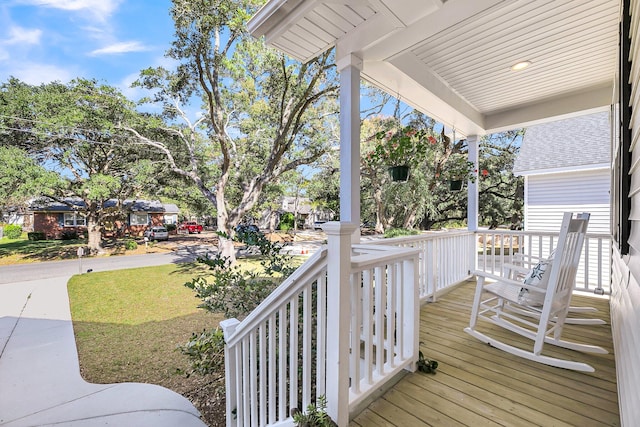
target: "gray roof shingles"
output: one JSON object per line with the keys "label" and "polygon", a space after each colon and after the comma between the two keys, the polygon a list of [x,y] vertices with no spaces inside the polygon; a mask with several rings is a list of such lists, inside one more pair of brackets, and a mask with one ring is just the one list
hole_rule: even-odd
{"label": "gray roof shingles", "polygon": [[[35,200],[31,203],[30,208],[33,211],[64,212],[71,212],[73,209],[68,205],[71,204],[78,207],[78,210],[82,210],[84,203],[81,199],[69,198],[65,200],[70,204],[64,204],[47,198],[40,198]],[[176,207],[170,212],[179,212],[177,206],[169,204],[165,206],[160,202],[156,200],[125,200],[123,203],[125,210],[132,212],[151,212],[156,213],[167,212],[167,207]],[[104,203],[105,208],[115,207],[118,202],[114,199],[110,199]]]}
{"label": "gray roof shingles", "polygon": [[611,129],[608,112],[600,112],[592,114],[580,116],[532,126],[526,129],[520,151],[514,165],[514,174],[559,169],[569,169],[573,167],[584,169],[590,165],[601,165],[610,162],[610,137]]}

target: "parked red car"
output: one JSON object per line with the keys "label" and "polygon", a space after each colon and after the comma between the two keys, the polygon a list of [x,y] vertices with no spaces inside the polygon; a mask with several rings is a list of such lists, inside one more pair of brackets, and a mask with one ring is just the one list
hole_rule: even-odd
{"label": "parked red car", "polygon": [[185,221],[187,222],[183,222],[178,226],[178,230],[183,232],[186,231],[190,234],[197,233],[201,233],[203,229],[203,226],[194,221]]}

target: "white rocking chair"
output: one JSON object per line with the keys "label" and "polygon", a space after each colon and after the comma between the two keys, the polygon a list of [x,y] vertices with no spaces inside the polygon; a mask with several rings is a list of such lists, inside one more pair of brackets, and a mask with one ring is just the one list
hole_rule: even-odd
{"label": "white rocking chair", "polygon": [[[588,372],[594,372],[594,367],[584,363],[547,356],[541,354],[545,343],[578,351],[602,354],[608,353],[605,348],[561,340],[561,336],[570,306],[573,287],[589,219],[589,214],[579,214],[574,219],[572,213],[565,213],[563,219],[557,246],[548,270],[548,281],[546,288],[482,272],[476,272],[477,284],[469,327],[465,328],[466,332],[480,340],[506,352],[540,363],[562,368]],[[476,329],[479,319],[483,319],[534,341],[533,351],[522,349],[486,335]],[[486,283],[486,279],[492,279],[496,282]],[[523,298],[523,293],[534,298]]]}
{"label": "white rocking chair", "polygon": [[[503,264],[503,272],[506,278],[507,277],[514,280],[523,280],[526,276],[537,264],[546,260],[545,258],[516,253],[514,255],[512,263]],[[565,320],[565,324],[590,325],[599,325],[606,324],[605,320],[594,318],[585,318],[569,317],[569,315]],[[568,312],[575,314],[594,313],[598,311],[595,307],[586,307],[570,306]],[[537,316],[534,311],[531,316]]]}

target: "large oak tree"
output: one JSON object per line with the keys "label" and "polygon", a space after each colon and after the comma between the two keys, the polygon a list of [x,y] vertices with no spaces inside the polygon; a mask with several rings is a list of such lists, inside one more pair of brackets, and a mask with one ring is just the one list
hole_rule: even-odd
{"label": "large oak tree", "polygon": [[[117,89],[92,80],[76,79],[67,84],[56,82],[35,86],[31,86],[12,78],[0,87],[0,145],[21,147],[33,159],[50,172],[57,174],[57,185],[39,186],[40,195],[67,205],[85,218],[89,236],[88,244],[92,252],[101,252],[101,225],[104,219],[113,215],[125,199],[141,195],[155,175],[154,166],[151,161],[153,155],[146,146],[140,144],[127,133],[118,130],[122,126],[137,128],[144,121],[144,117],[137,113],[134,104],[126,99]],[[113,207],[105,207],[105,201],[115,198],[119,203]],[[73,201],[82,200],[84,207]],[[24,180],[30,179],[25,170]]]}
{"label": "large oak tree", "polygon": [[[145,133],[131,128],[125,128],[139,139],[163,154],[173,172],[195,184],[216,209],[218,230],[233,237],[234,228],[259,201],[263,191],[285,173],[314,162],[327,150],[332,135],[331,124],[336,112],[335,102],[327,102],[336,96],[337,84],[332,55],[329,51],[303,65],[265,47],[263,40],[256,40],[247,33],[246,22],[262,2],[254,0],[173,0],[171,12],[175,25],[175,39],[166,55],[177,63],[176,69],[150,68],[143,71],[136,85],[149,89],[152,94],[145,100],[162,107],[162,119],[172,126],[160,126]],[[220,247],[224,256],[234,257],[232,241],[223,237]],[[201,116],[189,117],[188,107],[195,100],[201,108]]]}

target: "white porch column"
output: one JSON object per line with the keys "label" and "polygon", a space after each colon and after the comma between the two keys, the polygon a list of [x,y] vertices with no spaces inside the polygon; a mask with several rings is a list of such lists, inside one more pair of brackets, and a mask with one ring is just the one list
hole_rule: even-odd
{"label": "white porch column", "polygon": [[321,227],[327,234],[327,317],[326,382],[327,412],[339,427],[347,427],[349,420],[349,370],[351,305],[350,296],[351,246],[351,236],[359,228],[359,224],[341,222],[327,222]]}
{"label": "white porch column", "polygon": [[360,72],[362,68],[362,60],[355,55],[351,54],[337,60],[337,68],[340,73],[340,179],[340,221],[352,223],[357,226],[352,241],[357,244],[360,239],[359,229],[360,219]]}
{"label": "white porch column", "polygon": [[[478,189],[478,184],[479,174],[476,172],[476,180],[474,183],[470,182],[468,184],[468,215],[467,220],[469,231],[477,231],[478,229],[479,200]],[[479,165],[479,137],[476,135],[467,136],[468,152],[468,160],[474,163],[474,170],[478,171]]]}

